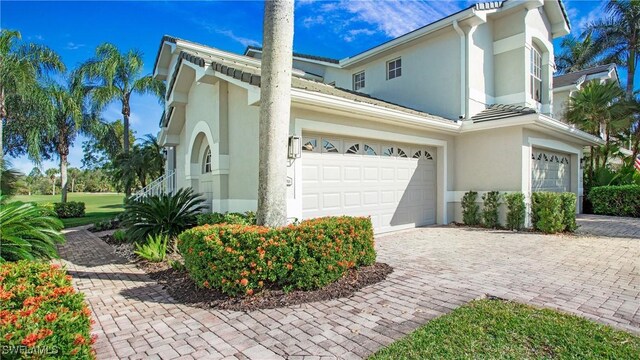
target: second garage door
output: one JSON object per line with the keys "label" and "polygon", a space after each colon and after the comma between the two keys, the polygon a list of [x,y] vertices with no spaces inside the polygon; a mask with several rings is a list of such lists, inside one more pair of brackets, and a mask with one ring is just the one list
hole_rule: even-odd
{"label": "second garage door", "polygon": [[571,177],[570,154],[566,154],[538,149],[533,149],[532,154],[532,191],[567,192],[571,192]]}
{"label": "second garage door", "polygon": [[425,146],[360,139],[353,139],[316,135],[304,135],[303,141],[302,169],[303,217],[308,218],[335,215],[370,216],[376,232],[383,232],[435,223],[436,213],[436,150]]}

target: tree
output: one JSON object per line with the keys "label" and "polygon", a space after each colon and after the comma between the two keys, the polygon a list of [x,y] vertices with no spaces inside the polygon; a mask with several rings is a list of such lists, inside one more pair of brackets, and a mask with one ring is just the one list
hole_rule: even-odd
{"label": "tree", "polygon": [[[122,120],[117,120],[110,123],[101,131],[96,131],[93,136],[82,144],[84,156],[82,161],[83,167],[92,169],[97,168],[104,168],[115,160],[116,157],[124,151],[123,138],[124,140],[124,126]],[[129,143],[135,143],[135,131],[129,130]]]}
{"label": "tree", "polygon": [[602,50],[597,47],[592,38],[592,31],[588,31],[579,38],[571,36],[564,37],[561,43],[561,49],[560,53],[555,60],[558,71],[562,73],[566,73],[573,72],[589,68],[601,64],[601,54]]}
{"label": "tree", "polygon": [[604,131],[606,144],[602,147],[597,149],[592,146],[590,152],[591,153],[589,178],[591,179],[595,170],[606,165],[609,157],[614,151],[613,145],[621,133],[629,127],[629,107],[626,103],[623,90],[614,82],[602,84],[596,81],[590,81],[570,100],[567,112],[567,120],[577,125],[585,131],[598,137]]}
{"label": "tree", "polygon": [[[15,148],[16,143],[21,144],[37,163],[40,159],[41,150],[36,141],[23,142],[24,138],[37,137],[31,130],[37,130],[37,127],[28,127],[23,124],[18,128],[21,132],[11,132],[7,135],[3,134],[3,127],[17,118],[26,117],[24,109],[32,109],[31,105],[37,102],[33,99],[39,95],[37,83],[40,77],[50,71],[64,71],[65,67],[60,58],[55,52],[44,46],[32,43],[21,43],[21,32],[3,29],[0,32],[0,143],[0,157],[3,157],[4,149]],[[11,148],[6,145],[12,143]]]}
{"label": "tree", "polygon": [[595,46],[604,52],[605,62],[613,62],[625,66],[627,70],[626,96],[628,100],[632,99],[634,91],[634,79],[640,47],[640,1],[634,0],[611,0],[604,6],[608,17],[592,25],[592,30],[595,36],[594,40]]}
{"label": "tree", "polygon": [[50,168],[45,171],[46,176],[48,177],[52,184],[52,195],[56,196],[55,195],[55,191],[57,175],[59,172],[59,170],[54,168]]}
{"label": "tree", "polygon": [[[119,102],[121,106],[121,112],[123,116],[124,134],[129,134],[130,125],[129,118],[131,114],[130,99],[132,94],[154,94],[161,100],[165,97],[165,86],[163,82],[153,78],[153,75],[142,76],[143,66],[142,53],[138,50],[134,49],[122,54],[114,44],[105,43],[97,47],[94,58],[90,59],[81,66],[81,72],[89,81],[91,97],[96,107],[100,109],[115,101]],[[123,141],[123,149],[125,154],[129,154],[130,144],[129,136],[124,136]],[[130,196],[130,189],[126,188],[126,195]]]}
{"label": "tree", "polygon": [[6,198],[15,195],[17,188],[17,184],[21,175],[20,172],[12,168],[11,163],[4,159],[0,157],[0,196]]}
{"label": "tree", "polygon": [[80,177],[82,173],[80,169],[74,167],[68,169],[68,175],[71,180],[71,191],[72,193],[75,192],[75,188],[76,180]]}
{"label": "tree", "polygon": [[257,221],[259,225],[274,227],[285,225],[287,216],[286,200],[287,142],[290,119],[292,54],[294,26],[293,24],[294,6],[293,0],[274,0],[265,2],[263,25],[263,55],[261,67],[261,92],[259,134],[259,145],[261,150],[259,156],[259,175]]}

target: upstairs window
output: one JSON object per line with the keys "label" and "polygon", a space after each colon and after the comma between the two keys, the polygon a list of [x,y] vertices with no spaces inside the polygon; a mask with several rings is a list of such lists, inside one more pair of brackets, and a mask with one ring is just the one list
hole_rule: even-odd
{"label": "upstairs window", "polygon": [[401,58],[397,58],[397,59],[387,62],[387,78],[388,80],[393,79],[397,77],[400,77],[402,73],[401,62]]}
{"label": "upstairs window", "polygon": [[365,87],[365,73],[366,72],[363,71],[356,73],[353,76],[353,89],[356,91],[360,89]]}
{"label": "upstairs window", "polygon": [[540,51],[535,45],[531,47],[530,72],[530,92],[532,99],[538,102],[541,102],[542,84],[542,59]]}

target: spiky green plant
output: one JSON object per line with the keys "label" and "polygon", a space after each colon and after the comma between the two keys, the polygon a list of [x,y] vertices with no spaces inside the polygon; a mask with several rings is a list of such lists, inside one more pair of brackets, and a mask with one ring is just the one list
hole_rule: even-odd
{"label": "spiky green plant", "polygon": [[173,195],[164,194],[164,195],[147,197],[139,201],[131,201],[125,204],[125,208],[122,224],[126,229],[127,238],[137,241],[142,241],[150,235],[166,235],[172,239],[188,228],[197,225],[196,215],[206,208],[204,205],[204,200],[190,188],[184,188],[179,190]]}
{"label": "spiky green plant", "polygon": [[160,262],[164,260],[166,256],[167,249],[168,243],[168,236],[164,235],[148,235],[146,243],[142,244],[136,242],[136,250],[133,252],[140,257],[148,261],[155,262]]}
{"label": "spiky green plant", "polygon": [[31,203],[12,202],[1,206],[0,213],[0,262],[20,260],[24,259],[31,260],[42,258],[46,259],[58,257],[56,245],[64,242],[64,238],[60,232],[63,227],[63,223],[49,211]]}

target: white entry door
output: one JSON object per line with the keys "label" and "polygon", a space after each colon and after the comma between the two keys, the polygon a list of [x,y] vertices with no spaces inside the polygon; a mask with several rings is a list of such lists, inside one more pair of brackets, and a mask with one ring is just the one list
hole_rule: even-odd
{"label": "white entry door", "polygon": [[570,154],[566,154],[539,149],[533,149],[532,154],[532,176],[531,180],[532,186],[532,192],[546,191],[553,192],[571,192],[571,175]]}
{"label": "white entry door", "polygon": [[305,134],[303,138],[302,170],[303,218],[310,218],[335,215],[370,216],[376,233],[430,224],[434,224],[436,217],[436,150],[425,146],[367,140]]}

